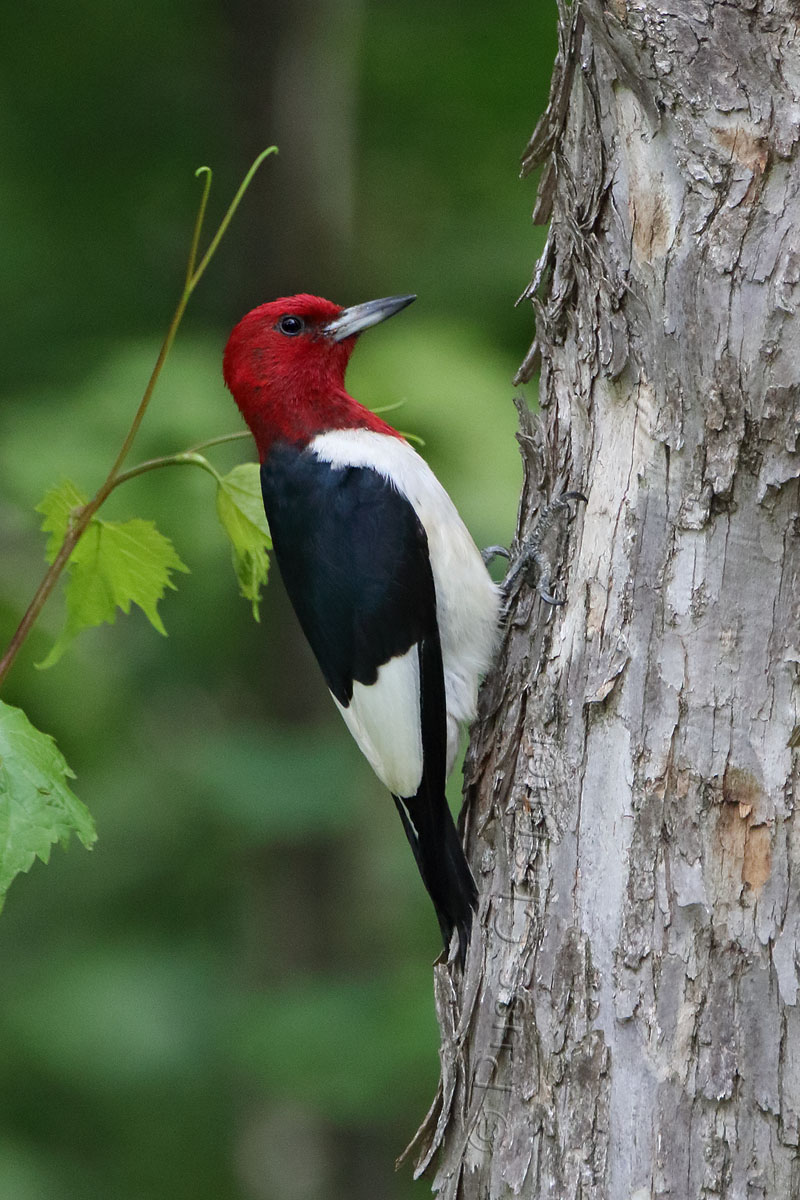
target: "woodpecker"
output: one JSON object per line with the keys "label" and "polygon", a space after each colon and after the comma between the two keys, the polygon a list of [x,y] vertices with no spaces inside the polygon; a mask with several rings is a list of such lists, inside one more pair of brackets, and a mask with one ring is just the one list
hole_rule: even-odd
{"label": "woodpecker", "polygon": [[224,353],[224,379],[254,437],[260,457],[262,494],[274,552],[289,597],[339,712],[374,772],[392,794],[425,887],[434,905],[446,952],[457,932],[453,952],[463,966],[477,899],[476,886],[445,798],[445,782],[456,757],[461,725],[474,719],[479,680],[491,662],[499,625],[500,593],[454,505],[426,462],[396,430],[349,395],[344,384],[347,365],[360,333],[409,306],[415,295],[394,296],[346,308],[304,293],[266,303],[249,312],[233,329]]}

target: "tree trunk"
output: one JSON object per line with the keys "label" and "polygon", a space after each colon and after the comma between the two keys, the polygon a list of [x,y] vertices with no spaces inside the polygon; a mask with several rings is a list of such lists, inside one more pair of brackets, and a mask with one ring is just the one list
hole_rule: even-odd
{"label": "tree trunk", "polygon": [[434,1189],[449,1200],[499,1200],[514,1196],[592,1200],[800,1198],[800,1014],[798,1007],[800,824],[794,813],[798,773],[800,332],[798,328],[800,40],[791,0],[591,0],[560,9],[560,46],[549,107],[534,135],[524,166],[545,162],[535,216],[552,224],[529,294],[537,316],[537,339],[519,375],[526,381],[540,358],[542,422],[524,413],[520,437],[526,472],[519,522],[519,541],[531,532],[542,497],[580,488],[589,503],[556,539],[564,608],[548,609],[525,582],[514,591],[498,666],[486,684],[466,771],[469,851],[481,886],[481,907],[464,978],[436,967],[436,1000],[443,1041],[441,1091],[415,1143],[419,1173],[439,1154]]}

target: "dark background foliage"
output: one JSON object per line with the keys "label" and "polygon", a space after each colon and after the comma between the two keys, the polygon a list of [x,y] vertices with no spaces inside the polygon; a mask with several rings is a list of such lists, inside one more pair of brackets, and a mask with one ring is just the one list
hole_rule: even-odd
{"label": "dark background foliage", "polygon": [[[170,638],[161,640],[139,613],[85,635],[52,671],[36,672],[61,622],[60,601],[48,607],[3,693],[56,739],[79,776],[75,788],[96,816],[100,840],[91,856],[75,846],[14,884],[0,922],[2,1081],[0,1085],[0,1195],[14,1200],[387,1198],[426,1193],[391,1167],[433,1094],[437,1070],[430,964],[438,949],[436,925],[393,809],[338,720],[274,575],[257,627],[237,589],[204,474],[171,470],[137,480],[113,496],[109,515],[154,518],[192,569],[161,607]],[[547,5],[430,5],[419,0],[300,0],[286,6],[234,0],[148,1],[126,8],[89,0],[66,6],[46,1],[4,13],[0,106],[0,303],[5,314],[0,439],[0,632],[7,641],[43,569],[34,506],[47,486],[68,475],[88,491],[100,482],[140,394],[180,287],[202,162],[216,169],[211,209],[218,215],[255,152],[276,140],[281,156],[267,162],[196,297],[134,453],[134,461],[241,427],[220,379],[220,354],[230,327],[247,308],[276,295],[311,290],[346,304],[406,290],[419,293],[417,305],[360,344],[348,379],[352,392],[373,406],[406,401],[392,419],[425,439],[425,451],[481,543],[509,540],[520,480],[510,379],[531,335],[529,309],[513,309],[541,242],[529,223],[533,185],[517,181],[517,162],[546,96],[555,43],[555,15]],[[252,452],[241,443],[215,452],[222,466]]]}

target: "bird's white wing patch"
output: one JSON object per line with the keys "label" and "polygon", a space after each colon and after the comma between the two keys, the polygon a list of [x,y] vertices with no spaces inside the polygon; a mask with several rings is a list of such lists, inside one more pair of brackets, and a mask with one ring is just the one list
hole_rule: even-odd
{"label": "bird's white wing patch", "polygon": [[423,760],[420,708],[420,678],[418,652],[416,644],[404,654],[391,659],[379,668],[376,683],[369,685],[354,682],[351,702],[346,708],[333,698],[357,744],[379,778],[391,792],[400,797],[415,796],[422,778]]}

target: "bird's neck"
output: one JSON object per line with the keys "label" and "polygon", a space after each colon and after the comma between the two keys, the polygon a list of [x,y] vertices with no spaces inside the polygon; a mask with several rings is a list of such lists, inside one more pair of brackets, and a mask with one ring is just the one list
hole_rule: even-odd
{"label": "bird's neck", "polygon": [[308,385],[302,391],[292,388],[274,390],[263,384],[247,384],[235,394],[235,399],[255,439],[262,463],[276,441],[305,446],[321,433],[344,429],[367,429],[401,439],[400,434],[378,416],[359,403],[342,388],[317,388]]}

